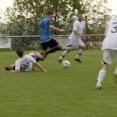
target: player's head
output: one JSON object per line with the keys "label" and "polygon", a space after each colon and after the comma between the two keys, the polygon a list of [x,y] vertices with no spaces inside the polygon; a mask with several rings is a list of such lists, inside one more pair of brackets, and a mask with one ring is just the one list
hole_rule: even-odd
{"label": "player's head", "polygon": [[46,14],[47,17],[52,18],[54,14],[52,11],[47,11]]}
{"label": "player's head", "polygon": [[23,49],[22,48],[18,48],[16,51],[17,55],[20,57],[22,57],[24,53]]}
{"label": "player's head", "polygon": [[78,20],[82,21],[80,20],[83,20],[83,16],[82,13],[78,13],[77,15],[78,19]]}

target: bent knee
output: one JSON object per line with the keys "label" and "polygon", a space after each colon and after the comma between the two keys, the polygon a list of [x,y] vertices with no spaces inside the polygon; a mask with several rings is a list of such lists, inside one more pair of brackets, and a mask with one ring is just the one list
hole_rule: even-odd
{"label": "bent knee", "polygon": [[57,46],[58,47],[61,49],[62,49],[62,44],[59,43]]}

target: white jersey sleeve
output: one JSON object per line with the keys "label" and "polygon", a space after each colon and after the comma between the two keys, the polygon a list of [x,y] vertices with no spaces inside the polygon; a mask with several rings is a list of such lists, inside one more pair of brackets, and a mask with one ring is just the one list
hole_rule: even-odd
{"label": "white jersey sleeve", "polygon": [[76,20],[73,24],[73,30],[78,30],[78,25]]}
{"label": "white jersey sleeve", "polygon": [[21,65],[20,61],[16,60],[15,63],[15,70],[20,70],[20,63]]}
{"label": "white jersey sleeve", "polygon": [[105,37],[107,35],[108,29],[108,23],[105,30]]}
{"label": "white jersey sleeve", "polygon": [[84,26],[83,30],[86,30],[86,24],[84,20]]}

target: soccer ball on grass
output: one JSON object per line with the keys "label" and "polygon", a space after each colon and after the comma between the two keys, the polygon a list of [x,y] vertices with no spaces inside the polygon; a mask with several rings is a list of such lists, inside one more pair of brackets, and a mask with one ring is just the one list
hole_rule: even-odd
{"label": "soccer ball on grass", "polygon": [[68,60],[64,60],[63,62],[62,60],[62,65],[65,69],[66,68],[70,67],[70,62]]}

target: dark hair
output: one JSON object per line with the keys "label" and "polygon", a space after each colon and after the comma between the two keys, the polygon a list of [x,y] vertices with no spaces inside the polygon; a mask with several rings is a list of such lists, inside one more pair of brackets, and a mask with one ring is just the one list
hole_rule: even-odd
{"label": "dark hair", "polygon": [[17,55],[20,57],[22,57],[24,53],[23,49],[22,48],[18,48],[16,51]]}
{"label": "dark hair", "polygon": [[53,15],[54,14],[53,11],[48,11],[47,10],[46,15]]}

